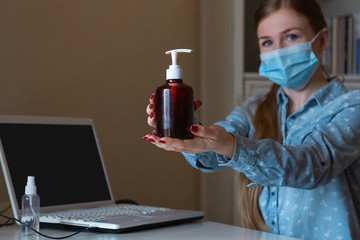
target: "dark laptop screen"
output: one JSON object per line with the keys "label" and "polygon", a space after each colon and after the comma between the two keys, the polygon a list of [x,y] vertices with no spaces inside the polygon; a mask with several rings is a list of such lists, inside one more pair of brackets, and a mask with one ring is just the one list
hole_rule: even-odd
{"label": "dark laptop screen", "polygon": [[24,193],[26,184],[27,176],[35,176],[35,182],[37,186],[37,192],[40,197],[42,207],[88,202],[111,200],[111,194],[108,186],[95,136],[91,125],[46,124],[0,123],[0,136],[19,207],[21,209],[21,198]]}

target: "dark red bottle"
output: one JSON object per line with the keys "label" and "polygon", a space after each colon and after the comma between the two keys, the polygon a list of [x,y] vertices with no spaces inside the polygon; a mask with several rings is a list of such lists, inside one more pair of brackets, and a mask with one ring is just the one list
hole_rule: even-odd
{"label": "dark red bottle", "polygon": [[188,49],[176,49],[166,52],[166,54],[171,54],[173,63],[167,70],[167,79],[165,84],[157,88],[156,93],[156,103],[155,107],[156,121],[156,131],[158,136],[163,137],[169,137],[181,139],[188,139],[193,138],[193,134],[190,131],[190,126],[194,124],[193,88],[183,83],[182,76],[182,71],[178,65],[176,65],[177,53],[180,52],[185,52],[189,53],[192,51]]}

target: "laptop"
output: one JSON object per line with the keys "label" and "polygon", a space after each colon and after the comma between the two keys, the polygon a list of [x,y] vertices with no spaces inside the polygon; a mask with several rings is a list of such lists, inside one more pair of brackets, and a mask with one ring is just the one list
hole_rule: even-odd
{"label": "laptop", "polygon": [[[117,204],[114,200],[95,129],[93,120],[88,118],[49,117],[31,116],[20,116],[0,115],[0,160],[13,212],[15,218],[20,219],[21,213],[21,201],[28,176],[34,176],[38,194],[40,198],[40,227],[76,227],[87,228],[93,231],[120,233],[167,225],[193,221],[200,219],[205,215],[202,211],[185,210],[148,206],[142,206],[127,204]],[[85,211],[100,210],[107,210],[120,209],[120,216],[112,216],[104,219],[98,218],[80,219],[80,215]],[[77,214],[76,216],[60,217],[63,211]],[[101,215],[96,211],[95,215]]]}

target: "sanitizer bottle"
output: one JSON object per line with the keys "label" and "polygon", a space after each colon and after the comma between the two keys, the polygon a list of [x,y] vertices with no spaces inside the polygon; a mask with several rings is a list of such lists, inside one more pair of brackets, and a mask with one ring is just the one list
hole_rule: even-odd
{"label": "sanitizer bottle", "polygon": [[34,231],[29,228],[30,227],[36,230],[37,231],[39,231],[40,206],[40,199],[37,193],[35,182],[35,177],[33,176],[28,176],[27,180],[27,184],[25,187],[25,194],[22,198],[22,213],[21,217],[22,227],[22,234],[23,236],[27,236],[38,235]]}
{"label": "sanitizer bottle", "polygon": [[170,65],[166,72],[166,83],[156,89],[156,104],[155,108],[156,120],[156,132],[158,137],[169,137],[181,139],[189,139],[193,137],[193,135],[190,131],[190,127],[194,122],[193,90],[191,87],[183,83],[183,75],[179,65],[177,65],[177,53],[191,53],[192,49],[176,49],[165,52],[167,54],[171,54],[172,60],[172,65]]}

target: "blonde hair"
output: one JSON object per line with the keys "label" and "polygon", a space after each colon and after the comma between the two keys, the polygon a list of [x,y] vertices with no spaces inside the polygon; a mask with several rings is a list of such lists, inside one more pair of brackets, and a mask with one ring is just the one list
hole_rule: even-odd
{"label": "blonde hair", "polygon": [[[315,33],[326,27],[326,22],[324,18],[320,7],[315,0],[265,0],[260,4],[254,16],[256,30],[262,19],[278,10],[282,8],[290,8],[305,16],[308,20],[310,25]],[[259,105],[256,111],[253,122],[255,130],[253,138],[256,139],[272,139],[281,143],[281,134],[278,117],[277,92],[280,86],[274,84],[265,98]],[[241,224],[243,227],[260,230],[267,231],[269,230],[263,218],[258,204],[260,195],[263,189],[263,186],[247,187],[247,185],[252,182],[241,172],[239,182],[239,207]]]}

